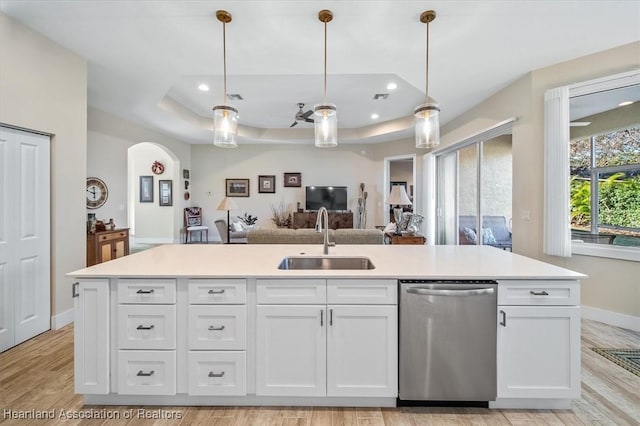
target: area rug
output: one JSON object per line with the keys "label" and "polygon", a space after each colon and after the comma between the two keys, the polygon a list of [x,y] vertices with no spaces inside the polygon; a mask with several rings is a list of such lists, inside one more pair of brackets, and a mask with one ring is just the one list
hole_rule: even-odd
{"label": "area rug", "polygon": [[595,348],[591,348],[592,350],[625,369],[638,376],[640,376],[640,349],[615,349]]}

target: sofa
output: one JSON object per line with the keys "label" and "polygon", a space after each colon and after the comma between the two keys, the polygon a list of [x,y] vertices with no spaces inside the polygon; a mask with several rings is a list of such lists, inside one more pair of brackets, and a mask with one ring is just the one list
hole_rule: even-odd
{"label": "sofa", "polygon": [[[247,233],[247,244],[323,244],[324,232],[317,232],[313,229],[303,228],[298,229],[256,229],[252,230]],[[383,244],[384,235],[382,231],[377,229],[337,229],[335,230],[329,229],[329,241],[334,242],[338,245],[357,244]]]}
{"label": "sofa", "polygon": [[[507,224],[506,216],[502,216],[482,215],[482,229],[480,233],[483,245],[488,245],[504,249],[512,250],[512,234]],[[461,215],[459,218],[459,243],[462,245],[472,245],[477,244],[479,234],[477,230],[476,216],[470,215]]]}

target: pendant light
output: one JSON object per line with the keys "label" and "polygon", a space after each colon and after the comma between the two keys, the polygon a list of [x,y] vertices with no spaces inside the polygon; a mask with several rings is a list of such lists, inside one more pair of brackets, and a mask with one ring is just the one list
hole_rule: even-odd
{"label": "pendant light", "polygon": [[426,59],[425,92],[426,96],[425,103],[416,107],[414,111],[415,121],[415,136],[416,148],[425,148],[429,149],[438,146],[440,141],[439,130],[439,118],[440,108],[436,101],[428,95],[429,55],[429,23],[433,21],[436,17],[436,13],[432,9],[422,13],[420,17],[420,21],[426,24]]}
{"label": "pendant light", "polygon": [[327,62],[327,23],[333,19],[333,13],[329,10],[321,10],[318,15],[319,20],[324,23],[324,82],[323,103],[314,105],[314,118],[315,140],[315,146],[321,148],[329,148],[337,146],[337,113],[336,106],[327,102],[326,98]]}
{"label": "pendant light", "polygon": [[219,147],[230,148],[237,148],[236,138],[238,129],[238,110],[232,106],[226,105],[227,97],[226,59],[226,24],[231,22],[232,18],[231,14],[224,10],[216,10],[216,18],[223,24],[223,68],[224,82],[223,105],[213,106],[214,119],[213,117],[214,137],[214,145]]}

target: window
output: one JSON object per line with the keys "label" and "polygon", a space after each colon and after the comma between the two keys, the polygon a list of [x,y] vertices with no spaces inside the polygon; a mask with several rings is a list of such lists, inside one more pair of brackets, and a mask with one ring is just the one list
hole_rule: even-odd
{"label": "window", "polygon": [[592,243],[640,247],[640,126],[634,126],[620,130],[612,131],[571,140],[569,150],[570,184],[570,214],[572,239]]}

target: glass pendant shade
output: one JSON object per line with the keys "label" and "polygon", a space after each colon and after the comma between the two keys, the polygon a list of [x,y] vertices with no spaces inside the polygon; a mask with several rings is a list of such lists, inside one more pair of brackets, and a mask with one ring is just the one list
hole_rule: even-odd
{"label": "glass pendant shade", "polygon": [[238,130],[238,109],[225,105],[213,107],[214,119],[213,118],[214,127],[214,145],[219,147],[232,148],[237,147],[236,139]]}
{"label": "glass pendant shade", "polygon": [[337,146],[337,112],[336,105],[326,103],[314,105],[314,118],[315,140],[315,146],[321,148],[329,148]]}
{"label": "glass pendant shade", "polygon": [[417,107],[414,112],[415,120],[414,128],[415,130],[415,144],[416,148],[423,148],[430,149],[438,146],[440,142],[439,125],[439,117],[440,109],[438,104],[431,98],[429,98],[428,102]]}

